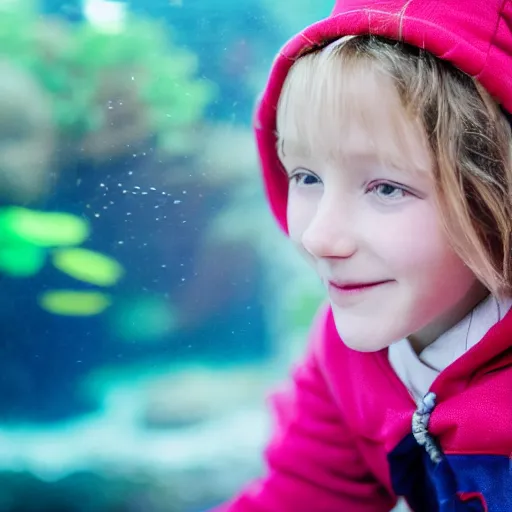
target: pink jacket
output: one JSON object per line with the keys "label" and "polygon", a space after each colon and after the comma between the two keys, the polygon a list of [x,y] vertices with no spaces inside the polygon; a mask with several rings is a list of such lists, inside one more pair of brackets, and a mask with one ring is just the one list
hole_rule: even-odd
{"label": "pink jacket", "polygon": [[356,352],[346,347],[338,336],[330,308],[325,308],[320,313],[313,328],[308,353],[303,363],[295,369],[293,385],[273,397],[277,420],[275,432],[266,452],[268,472],[262,479],[252,483],[237,497],[213,512],[384,512],[392,509],[399,495],[404,496],[413,511],[472,511],[507,512],[512,510],[512,407],[504,408],[503,404],[512,403],[512,311],[489,331],[483,339],[439,375],[421,406],[417,408],[407,389],[390,366],[386,350],[374,353]]}

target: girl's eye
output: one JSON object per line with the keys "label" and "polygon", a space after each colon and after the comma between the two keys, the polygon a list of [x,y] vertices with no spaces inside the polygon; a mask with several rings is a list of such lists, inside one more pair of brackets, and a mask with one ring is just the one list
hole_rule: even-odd
{"label": "girl's eye", "polygon": [[289,181],[301,185],[314,185],[319,182],[318,178],[311,174],[303,172],[295,172],[289,176]]}
{"label": "girl's eye", "polygon": [[398,185],[393,184],[384,182],[385,183],[378,183],[371,185],[367,191],[375,195],[380,199],[388,200],[399,199],[403,198],[410,194],[408,190]]}

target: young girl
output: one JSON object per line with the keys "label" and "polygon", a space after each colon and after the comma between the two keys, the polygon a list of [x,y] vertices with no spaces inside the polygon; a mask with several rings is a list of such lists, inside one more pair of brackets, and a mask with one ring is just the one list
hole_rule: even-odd
{"label": "young girl", "polygon": [[512,312],[511,234],[512,214],[512,139],[509,118],[512,107],[512,0],[339,0],[331,16],[291,39],[277,59],[257,112],[257,138],[269,202],[278,221],[324,283],[330,303],[318,313],[305,359],[295,372],[293,386],[275,399],[280,424],[267,451],[268,473],[219,510],[236,512],[382,512],[391,510],[401,495],[413,511],[512,511]]}

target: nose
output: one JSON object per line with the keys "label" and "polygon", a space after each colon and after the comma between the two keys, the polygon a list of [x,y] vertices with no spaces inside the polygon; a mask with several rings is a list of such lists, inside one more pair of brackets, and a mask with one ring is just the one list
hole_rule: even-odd
{"label": "nose", "polygon": [[335,200],[324,197],[319,204],[314,216],[303,233],[301,241],[303,246],[306,251],[316,258],[350,258],[357,250],[357,239],[355,226],[347,207],[341,207],[339,199]]}

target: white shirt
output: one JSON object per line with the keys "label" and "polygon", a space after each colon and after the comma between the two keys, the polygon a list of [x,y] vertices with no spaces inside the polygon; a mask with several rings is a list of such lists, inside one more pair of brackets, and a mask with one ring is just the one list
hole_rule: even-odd
{"label": "white shirt", "polygon": [[512,306],[512,299],[499,300],[493,296],[489,296],[456,325],[444,333],[430,345],[423,349],[419,356],[415,353],[408,340],[404,339],[394,344],[389,347],[388,356],[391,365],[399,377],[408,389],[416,402],[420,401],[427,393],[433,382],[441,372],[467,351],[479,342],[493,325],[503,318]]}

